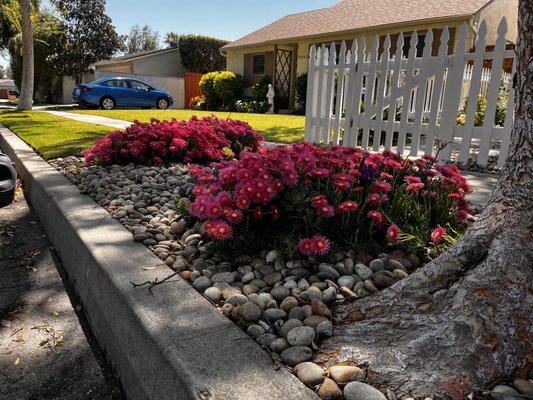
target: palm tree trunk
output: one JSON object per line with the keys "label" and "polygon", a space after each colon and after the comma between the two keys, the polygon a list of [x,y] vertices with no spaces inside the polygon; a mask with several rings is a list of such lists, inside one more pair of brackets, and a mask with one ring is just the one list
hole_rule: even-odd
{"label": "palm tree trunk", "polygon": [[18,110],[31,110],[33,103],[34,73],[34,55],[33,34],[33,30],[31,18],[32,5],[30,0],[19,0],[20,4],[22,25],[23,51],[23,64],[21,84],[21,93],[18,105]]}
{"label": "palm tree trunk", "polygon": [[532,0],[519,0],[519,37],[517,45],[518,59],[516,81],[517,104],[509,156],[489,203],[473,227],[469,229],[458,243],[432,262],[404,280],[374,296],[337,307],[336,312],[337,323],[334,336],[324,344],[325,349],[342,355],[336,361],[351,361],[368,366],[370,381],[377,386],[390,387],[402,396],[445,398],[464,398],[472,391],[485,388],[499,378],[531,373],[531,350],[533,303],[533,138],[533,84],[531,19],[533,4]]}

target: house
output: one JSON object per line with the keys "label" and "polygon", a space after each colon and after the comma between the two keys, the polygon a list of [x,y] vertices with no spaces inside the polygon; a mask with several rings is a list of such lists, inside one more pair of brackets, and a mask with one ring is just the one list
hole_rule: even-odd
{"label": "house", "polygon": [[[477,29],[482,20],[486,20],[488,24],[487,46],[494,45],[499,21],[503,16],[507,17],[509,27],[507,36],[515,43],[517,36],[517,20],[518,0],[342,0],[330,7],[286,16],[221,48],[221,52],[227,56],[227,69],[243,75],[246,87],[250,87],[265,75],[271,76],[278,96],[289,108],[294,106],[296,77],[307,72],[309,51],[312,44],[334,43],[338,46],[345,40],[350,47],[354,38],[379,36],[382,43],[387,34],[391,35],[392,43],[395,43],[399,33],[403,31],[408,41],[415,29],[419,38],[419,43],[423,43],[427,30],[432,29],[434,33],[433,49],[436,53],[442,30],[447,25],[450,30],[450,52],[453,52],[458,40],[456,33],[459,26],[466,22],[468,26],[467,44],[470,49],[475,41]],[[406,45],[403,52],[409,52]]]}
{"label": "house", "polygon": [[17,98],[17,97],[14,93],[18,93],[18,89],[13,80],[9,79],[0,79],[0,99],[6,99],[13,100]]}
{"label": "house", "polygon": [[[186,71],[181,62],[178,49],[175,47],[152,51],[148,51],[125,55],[108,60],[98,61],[92,65],[92,73],[85,75],[83,81],[86,82],[99,79],[106,77],[131,77],[142,81],[153,86],[167,90],[174,97],[174,107],[179,108],[184,108],[185,104],[185,79]],[[61,102],[66,103],[72,102],[72,92],[75,85],[74,81],[70,79],[65,79],[63,83],[63,98]]]}

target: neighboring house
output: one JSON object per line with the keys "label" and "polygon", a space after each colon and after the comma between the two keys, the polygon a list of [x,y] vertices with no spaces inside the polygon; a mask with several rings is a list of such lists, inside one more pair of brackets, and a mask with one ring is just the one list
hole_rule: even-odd
{"label": "neighboring house", "polygon": [[[350,47],[354,38],[379,36],[382,44],[386,34],[391,35],[392,43],[395,43],[399,33],[403,31],[408,41],[413,31],[417,31],[419,41],[423,41],[428,28],[434,31],[433,52],[437,51],[441,33],[444,26],[448,26],[450,30],[450,53],[454,50],[457,43],[457,28],[466,21],[468,25],[468,36],[467,45],[471,48],[476,38],[477,28],[482,20],[486,20],[488,24],[487,46],[494,45],[500,19],[505,16],[509,27],[507,36],[514,43],[517,37],[517,20],[518,0],[342,0],[331,7],[290,15],[280,19],[221,48],[227,59],[227,69],[243,75],[246,87],[252,86],[265,74],[272,77],[277,96],[283,98],[289,107],[294,107],[295,90],[294,83],[297,76],[307,72],[310,45],[335,42],[338,47],[344,39]],[[404,46],[404,52],[408,52],[408,46]]]}
{"label": "neighboring house", "polygon": [[[186,71],[181,62],[178,49],[174,47],[165,49],[125,55],[108,60],[99,61],[92,65],[93,73],[85,76],[83,81],[86,82],[106,77],[132,77],[147,83],[153,86],[167,90],[174,97],[174,107],[179,108],[184,108],[185,104],[185,79]],[[67,103],[72,102],[72,92],[75,85],[74,81],[69,79],[63,81],[63,98],[62,102]]]}
{"label": "neighboring house", "polygon": [[0,99],[8,99],[13,100],[17,98],[18,97],[12,93],[18,92],[18,89],[13,80],[9,79],[0,79]]}

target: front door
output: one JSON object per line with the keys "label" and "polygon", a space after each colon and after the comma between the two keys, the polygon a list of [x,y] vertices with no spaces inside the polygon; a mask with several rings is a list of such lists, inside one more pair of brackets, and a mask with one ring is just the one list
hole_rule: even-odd
{"label": "front door", "polygon": [[292,56],[292,51],[283,49],[277,49],[276,55],[275,74],[275,86],[276,92],[277,108],[285,109],[289,107],[291,88],[291,78]]}

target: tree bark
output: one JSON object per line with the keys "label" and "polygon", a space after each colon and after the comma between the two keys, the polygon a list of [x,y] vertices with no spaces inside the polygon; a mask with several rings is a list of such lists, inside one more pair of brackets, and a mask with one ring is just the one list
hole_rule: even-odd
{"label": "tree bark", "polygon": [[533,13],[533,1],[519,0],[519,37],[517,46],[518,60],[515,86],[517,93],[516,113],[509,156],[488,205],[478,219],[457,244],[426,266],[390,288],[370,297],[337,307],[336,314],[337,323],[334,336],[324,344],[324,348],[342,355],[335,361],[351,361],[368,366],[368,380],[377,386],[389,387],[402,395],[439,398],[462,398],[469,393],[486,387],[499,378],[530,371],[533,358],[530,342],[533,332],[530,319],[533,314],[533,244],[533,181],[532,176],[533,102],[532,93],[533,71],[533,51],[531,17]]}
{"label": "tree bark", "polygon": [[20,4],[22,27],[23,49],[23,64],[21,84],[21,92],[17,109],[22,110],[31,110],[33,103],[34,75],[34,55],[33,28],[31,18],[32,5],[30,0],[19,0]]}

